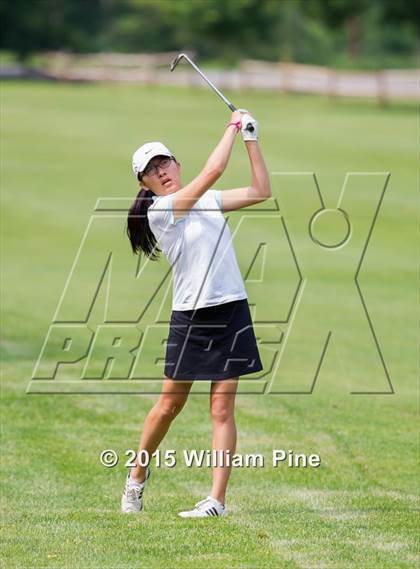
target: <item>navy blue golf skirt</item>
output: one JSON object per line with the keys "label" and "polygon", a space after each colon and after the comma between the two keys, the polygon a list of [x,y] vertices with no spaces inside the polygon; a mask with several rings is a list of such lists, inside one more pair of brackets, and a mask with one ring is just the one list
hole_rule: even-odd
{"label": "navy blue golf skirt", "polygon": [[181,380],[221,380],[257,372],[263,369],[258,349],[247,299],[242,299],[218,305],[183,311],[172,311],[165,361],[165,375],[169,378]]}

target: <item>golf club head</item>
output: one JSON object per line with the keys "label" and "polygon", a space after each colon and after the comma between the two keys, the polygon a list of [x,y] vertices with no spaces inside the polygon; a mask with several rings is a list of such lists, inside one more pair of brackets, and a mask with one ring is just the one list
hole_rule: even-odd
{"label": "golf club head", "polygon": [[170,67],[170,71],[172,72],[178,64],[180,60],[184,57],[185,57],[185,54],[183,53],[179,53],[173,61]]}

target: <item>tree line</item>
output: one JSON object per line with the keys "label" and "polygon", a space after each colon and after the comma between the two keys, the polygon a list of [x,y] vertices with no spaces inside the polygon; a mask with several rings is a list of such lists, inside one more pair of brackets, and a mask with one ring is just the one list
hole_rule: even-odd
{"label": "tree line", "polygon": [[79,53],[104,51],[125,52],[157,52],[189,49],[195,52],[200,59],[229,65],[246,58],[274,61],[280,60],[341,66],[388,66],[415,65],[419,44],[420,3],[410,0],[0,0],[0,49],[14,52],[22,62],[34,53],[55,50],[61,50]]}

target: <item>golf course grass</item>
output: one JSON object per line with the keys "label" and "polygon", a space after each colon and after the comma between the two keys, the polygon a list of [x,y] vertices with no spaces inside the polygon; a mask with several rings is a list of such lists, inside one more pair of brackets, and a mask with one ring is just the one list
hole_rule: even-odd
{"label": "golf course grass", "polygon": [[[256,335],[274,343],[275,330],[285,333],[282,342],[260,346],[266,373],[266,393],[241,391],[237,398],[238,454],[264,454],[265,467],[233,468],[226,502],[230,515],[219,519],[190,520],[178,518],[177,512],[191,507],[210,492],[211,469],[185,466],[182,450],[210,448],[211,434],[207,382],[197,387],[161,445],[161,451],[176,449],[177,466],[154,468],[145,493],[145,508],[141,515],[125,516],[118,511],[125,477],[125,450],[136,449],[143,420],[158,396],[158,389],[142,389],[140,380],[120,383],[136,386],[126,394],[115,379],[80,380],[83,364],[62,365],[41,393],[33,373],[52,322],[83,322],[87,299],[91,299],[110,249],[114,246],[111,320],[132,321],[151,302],[143,321],[167,323],[172,305],[167,260],[147,264],[144,274],[133,279],[136,264],[124,235],[124,210],[91,222],[98,199],[130,201],[138,191],[131,169],[131,153],[146,140],[162,140],[182,164],[184,182],[198,173],[223,131],[230,116],[212,91],[125,85],[12,82],[3,84],[1,93],[2,245],[2,559],[6,568],[265,568],[382,569],[415,568],[419,562],[418,407],[418,127],[417,108],[397,102],[384,109],[373,102],[347,100],[332,103],[322,98],[245,92],[229,94],[236,105],[249,109],[260,122],[260,138],[278,208],[265,209],[266,203],[227,215],[240,265],[244,279],[256,250],[263,245],[245,281],[250,303],[256,307]],[[347,247],[319,255],[307,233],[309,217],[321,207],[312,172],[316,177],[326,208],[335,208],[346,177],[350,173],[342,208],[351,210],[352,235]],[[239,136],[227,169],[216,187],[222,190],[250,184],[248,157]],[[273,448],[321,456],[319,468],[271,466]],[[156,349],[150,341],[141,354],[140,376],[156,378]],[[105,284],[100,291],[89,321],[92,327],[104,322]],[[93,378],[98,374],[108,351],[99,343],[89,366]],[[113,469],[100,465],[100,452],[113,448],[121,458]],[[314,384],[316,362],[329,330],[332,336]],[[337,227],[317,227],[327,240],[341,234],[340,217]],[[272,356],[285,345],[283,364],[269,370]],[[44,369],[55,368],[54,350],[43,354]],[[300,314],[294,321],[289,312],[296,290]],[[162,357],[165,351],[157,333],[155,342]],[[272,338],[266,322],[276,322]],[[100,392],[107,381],[113,392]]]}

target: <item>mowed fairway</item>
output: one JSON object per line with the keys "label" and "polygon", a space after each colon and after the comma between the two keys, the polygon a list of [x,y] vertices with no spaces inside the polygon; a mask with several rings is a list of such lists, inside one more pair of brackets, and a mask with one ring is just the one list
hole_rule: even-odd
{"label": "mowed fairway", "polygon": [[[193,394],[166,437],[160,450],[176,449],[179,462],[175,468],[154,468],[145,495],[145,511],[139,516],[124,516],[118,511],[125,474],[124,450],[136,448],[141,425],[157,394],[26,394],[33,370],[97,199],[135,196],[136,184],[130,170],[131,154],[143,141],[163,140],[182,163],[185,182],[197,173],[217,141],[230,117],[213,92],[117,85],[34,84],[21,82],[2,85],[2,332],[3,340],[2,439],[3,562],[5,567],[46,568],[276,568],[414,568],[418,562],[418,359],[417,264],[418,121],[415,108],[397,104],[385,110],[369,102],[340,101],[333,105],[324,99],[253,93],[232,94],[233,102],[252,111],[261,124],[261,144],[270,172],[316,172],[326,206],[334,208],[347,172],[391,172],[391,176],[364,259],[359,280],[395,394],[351,395],[355,389],[340,362],[338,341],[332,340],[312,394],[239,394],[237,400],[238,453],[262,453],[266,458],[265,468],[235,468],[232,473],[227,502],[232,515],[223,519],[183,520],[176,514],[209,494],[211,473],[208,468],[187,468],[182,461],[182,449],[208,449],[212,441],[207,394]],[[326,285],[305,309],[308,328],[316,336],[318,311],[345,314],[356,290],[348,284],[348,273],[354,274],[358,264],[344,256],[322,281]],[[273,195],[285,206],[284,215],[303,271],[308,247],[293,226],[293,215],[286,204],[306,204],[317,195],[309,178],[272,175]],[[287,257],[270,264],[259,288],[251,280],[246,288],[264,316],[276,302],[283,302],[286,315],[294,280]],[[347,314],[345,347],[369,386],[372,362],[369,354],[359,353],[360,321]],[[217,188],[226,189],[249,184],[247,157],[239,138],[229,166]],[[272,448],[321,455],[320,469],[271,467]],[[269,233],[263,217],[235,242],[243,275],[247,248],[259,239],[275,244],[281,233]],[[373,213],[370,185],[356,184],[352,198],[353,211],[369,224]],[[131,289],[117,299],[124,312],[149,298],[150,292],[140,278],[135,292]],[[306,370],[307,347],[304,341],[293,361],[295,376],[286,377],[287,387]],[[122,457],[118,466],[109,470],[99,463],[102,449],[115,449]],[[76,306],[91,284],[85,274],[73,298]],[[102,247],[87,249],[87,261],[95,267]],[[164,317],[170,314],[170,296],[164,302]],[[385,375],[379,391],[390,391]],[[163,272],[164,260],[151,270]]]}

